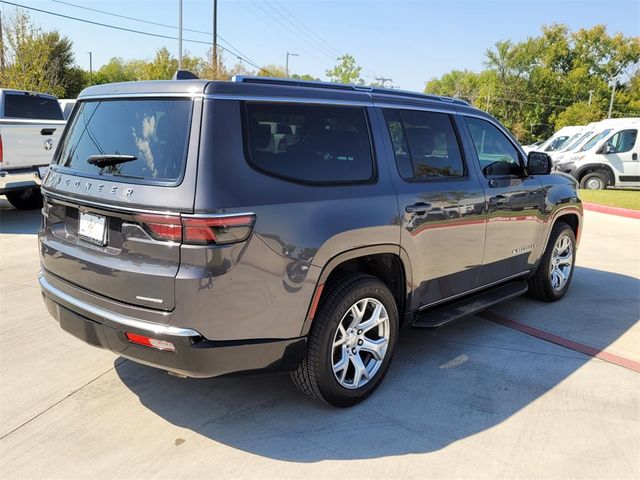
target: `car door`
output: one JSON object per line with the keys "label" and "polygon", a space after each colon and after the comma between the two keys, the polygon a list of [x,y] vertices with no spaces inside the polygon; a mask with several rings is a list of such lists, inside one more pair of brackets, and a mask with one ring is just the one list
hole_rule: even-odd
{"label": "car door", "polygon": [[637,140],[638,130],[634,128],[629,128],[617,132],[605,143],[600,151],[605,160],[612,168],[616,176],[616,185],[638,185],[640,182],[640,162],[638,157],[639,149]]}
{"label": "car door", "polygon": [[536,176],[527,176],[523,155],[518,147],[498,125],[488,119],[470,116],[463,116],[470,147],[470,156],[474,157],[486,199],[485,208],[487,216],[487,221],[483,263],[478,280],[478,285],[483,286],[518,275],[533,268],[537,260],[534,255],[542,235],[544,222],[545,196],[541,181]]}
{"label": "car door", "polygon": [[388,141],[389,158],[396,159],[391,172],[399,203],[401,230],[401,244],[410,257],[414,283],[412,310],[472,290],[476,285],[476,279],[482,260],[485,233],[484,198],[482,187],[474,172],[466,166],[452,114],[417,110],[384,108],[383,113],[389,136]]}

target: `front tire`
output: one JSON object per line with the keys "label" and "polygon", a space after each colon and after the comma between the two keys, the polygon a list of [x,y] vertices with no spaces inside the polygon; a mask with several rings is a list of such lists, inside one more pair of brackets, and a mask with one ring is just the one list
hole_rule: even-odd
{"label": "front tire", "polygon": [[39,189],[33,188],[19,191],[7,192],[6,197],[9,202],[14,208],[22,210],[29,210],[41,208],[43,200]]}
{"label": "front tire", "polygon": [[362,401],[372,394],[382,381],[389,367],[395,347],[399,322],[395,299],[385,284],[375,277],[362,274],[350,274],[331,285],[319,309],[309,334],[305,356],[292,376],[293,381],[302,392],[316,399],[337,407],[349,407]]}
{"label": "front tire", "polygon": [[593,190],[602,190],[606,188],[609,182],[609,177],[607,173],[603,171],[596,171],[585,174],[580,181],[580,188],[584,189]]}
{"label": "front tire", "polygon": [[568,289],[573,276],[575,264],[575,246],[576,242],[575,235],[570,226],[562,222],[556,222],[552,228],[548,243],[540,264],[534,275],[529,280],[529,295],[534,298],[549,302],[556,301],[563,297]]}

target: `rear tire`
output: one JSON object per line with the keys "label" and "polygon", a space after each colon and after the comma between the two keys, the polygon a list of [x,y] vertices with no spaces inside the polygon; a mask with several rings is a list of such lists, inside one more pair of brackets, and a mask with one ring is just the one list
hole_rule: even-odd
{"label": "rear tire", "polygon": [[385,284],[375,277],[362,274],[349,274],[331,285],[322,301],[309,334],[304,358],[296,370],[291,374],[294,384],[304,393],[316,399],[337,407],[349,407],[362,401],[372,394],[382,381],[389,367],[395,347],[399,322],[395,299]]}
{"label": "rear tire", "polygon": [[580,188],[584,189],[593,190],[602,190],[607,188],[609,181],[609,176],[606,172],[602,171],[596,171],[585,174],[580,181]]}
{"label": "rear tire", "polygon": [[37,209],[42,207],[42,197],[39,189],[35,188],[5,193],[6,197],[9,202],[14,208],[22,210],[28,210]]}
{"label": "rear tire", "polygon": [[573,276],[575,264],[575,246],[576,242],[574,233],[570,226],[562,222],[556,222],[552,228],[548,243],[540,264],[534,275],[528,280],[529,294],[533,298],[549,302],[556,301],[564,296],[570,285]]}

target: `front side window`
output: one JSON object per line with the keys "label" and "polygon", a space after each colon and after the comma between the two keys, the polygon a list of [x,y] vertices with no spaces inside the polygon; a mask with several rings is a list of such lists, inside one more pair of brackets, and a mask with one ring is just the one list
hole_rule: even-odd
{"label": "front side window", "polygon": [[429,179],[447,177],[460,177],[464,175],[464,167],[458,140],[449,115],[447,114],[422,111],[385,109],[384,114],[392,142],[397,165],[401,176],[406,179]]}
{"label": "front side window", "polygon": [[618,132],[611,137],[607,142],[607,146],[609,146],[607,153],[612,154],[623,153],[632,150],[635,144],[638,132],[635,128]]}
{"label": "front side window", "polygon": [[520,156],[517,149],[501,131],[495,126],[489,122],[480,119],[469,117],[465,117],[482,170],[485,176],[497,176],[512,175],[517,176],[521,175],[523,171],[520,160]]}
{"label": "front side window", "polygon": [[301,105],[247,102],[245,114],[245,144],[249,162],[256,168],[266,173],[289,180],[314,183],[348,183],[370,181],[374,175],[372,150],[365,110],[361,107]]}
{"label": "front side window", "polygon": [[105,176],[118,176],[147,181],[177,181],[181,175],[185,163],[192,104],[191,99],[123,99],[110,100],[82,101],[71,121],[57,161],[58,165],[83,173]]}

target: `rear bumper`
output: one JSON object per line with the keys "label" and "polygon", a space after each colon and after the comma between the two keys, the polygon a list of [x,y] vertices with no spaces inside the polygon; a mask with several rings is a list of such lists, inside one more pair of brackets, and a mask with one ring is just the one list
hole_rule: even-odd
{"label": "rear bumper", "polygon": [[[195,330],[148,322],[120,315],[80,300],[57,288],[49,282],[44,274],[40,272],[39,279],[44,301],[50,314],[58,321],[62,329],[91,345],[107,349],[134,361],[190,377],[212,377],[241,371],[290,371],[296,368],[303,356],[306,342],[304,337],[289,339],[267,339],[224,341],[207,340]],[[175,351],[163,351],[129,342],[125,336],[126,332],[139,334],[171,342],[175,347]]]}
{"label": "rear bumper", "polygon": [[26,190],[32,188],[38,188],[41,183],[41,179],[36,168],[27,168],[29,169],[0,170],[0,194],[4,194],[8,192]]}

